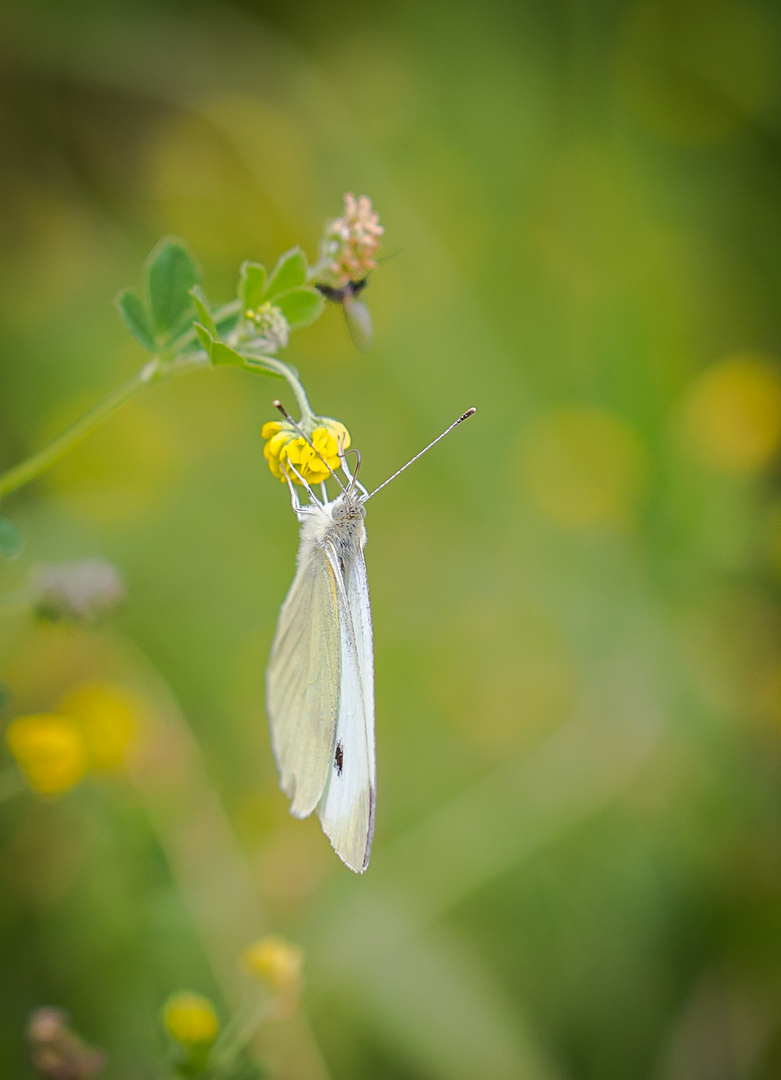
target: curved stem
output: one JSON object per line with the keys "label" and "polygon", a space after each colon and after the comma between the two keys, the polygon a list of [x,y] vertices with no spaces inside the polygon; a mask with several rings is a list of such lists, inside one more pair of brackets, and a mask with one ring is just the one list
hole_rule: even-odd
{"label": "curved stem", "polygon": [[[219,324],[239,314],[241,310],[241,305],[238,300],[234,300],[219,307],[213,310],[212,315],[215,323],[219,328]],[[187,346],[198,340],[196,330],[191,326],[178,337],[170,346],[170,351],[174,353],[179,353]]]}
{"label": "curved stem", "polygon": [[34,479],[93,431],[111,414],[148,384],[154,376],[154,371],[148,371],[154,364],[156,369],[157,361],[153,361],[69,427],[42,449],[18,465],[0,474],[0,497],[4,496]]}
{"label": "curved stem", "polygon": [[[171,360],[152,359],[135,375],[75,422],[46,446],[19,464],[0,474],[0,498],[18,489],[36,478],[94,431],[119,408],[147,386],[211,364],[206,352],[199,351],[178,356]],[[253,356],[244,357],[247,370],[263,370],[283,377],[291,387],[302,415],[302,422],[306,427],[313,422],[314,416],[305,391],[294,370],[277,358],[265,355]],[[223,314],[229,314],[234,305],[224,305]]]}
{"label": "curved stem", "polygon": [[284,378],[292,389],[302,416],[302,422],[306,428],[314,419],[315,415],[312,410],[304,388],[293,369],[283,362],[272,356],[262,355],[255,356],[245,355],[246,366],[249,370],[260,368],[274,373]]}
{"label": "curved stem", "polygon": [[147,386],[193,369],[207,365],[209,361],[205,353],[198,352],[166,362],[153,358],[137,373],[80,418],[42,449],[19,464],[0,474],[0,497],[7,495],[35,479],[96,429],[119,408]]}

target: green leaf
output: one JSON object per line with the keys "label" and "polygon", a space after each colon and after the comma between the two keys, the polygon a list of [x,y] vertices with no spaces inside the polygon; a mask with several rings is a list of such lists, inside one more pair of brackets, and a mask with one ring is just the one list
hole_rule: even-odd
{"label": "green leaf", "polygon": [[245,366],[245,358],[225,343],[213,338],[208,329],[196,322],[194,327],[204,348],[208,353],[214,365]]}
{"label": "green leaf", "polygon": [[300,247],[295,247],[280,257],[268,282],[263,295],[263,299],[273,299],[282,293],[301,286],[305,283],[307,271],[307,264],[306,257]]}
{"label": "green leaf", "polygon": [[202,345],[210,357],[214,343],[214,339],[210,331],[198,322],[194,322],[193,325]]}
{"label": "green leaf", "polygon": [[14,558],[20,554],[24,546],[24,542],[20,532],[13,523],[4,517],[0,517],[0,552],[5,558],[10,559]]}
{"label": "green leaf", "polygon": [[245,360],[243,356],[224,343],[216,340],[213,345],[211,356],[213,364],[220,365],[245,366]]}
{"label": "green leaf", "polygon": [[117,307],[130,332],[147,352],[155,352],[154,336],[147,312],[142,300],[130,290],[124,290],[116,298]]}
{"label": "green leaf", "polygon": [[218,336],[216,326],[213,319],[207,299],[201,288],[198,285],[189,290],[189,294],[192,300],[202,324],[208,331],[214,337]]}
{"label": "green leaf", "polygon": [[190,254],[181,242],[173,238],[162,238],[147,260],[147,286],[154,327],[158,334],[164,335],[174,327],[178,321],[191,306],[192,302],[189,290],[200,281],[200,271]]}
{"label": "green leaf", "polygon": [[239,282],[238,295],[242,305],[242,313],[248,310],[252,310],[258,307],[262,301],[267,278],[267,272],[261,264],[246,261],[241,264]]}
{"label": "green leaf", "polygon": [[321,314],[325,305],[325,300],[321,293],[313,287],[304,286],[300,288],[293,289],[276,297],[274,302],[282,311],[291,329],[309,325],[315,321]]}

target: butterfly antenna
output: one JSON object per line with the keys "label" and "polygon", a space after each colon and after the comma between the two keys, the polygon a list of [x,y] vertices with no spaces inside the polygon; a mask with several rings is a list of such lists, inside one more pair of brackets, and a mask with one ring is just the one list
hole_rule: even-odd
{"label": "butterfly antenna", "polygon": [[[360,453],[357,449],[353,448],[341,454],[342,460],[342,466],[345,470],[350,480],[350,485],[347,492],[348,496],[352,493],[356,486],[360,487],[365,494],[366,490],[358,481],[358,475],[361,464],[361,457]],[[354,454],[356,457],[355,473],[350,473],[345,467],[345,459],[348,454]]]}
{"label": "butterfly antenna", "polygon": [[338,476],[331,467],[323,456],[315,447],[311,440],[303,431],[290,415],[279,400],[275,399],[272,403],[275,407],[293,427],[296,431],[306,442],[326,467],[331,475],[336,481],[343,492],[347,491]]}
{"label": "butterfly antenna", "polygon": [[463,414],[435,439],[425,447],[404,465],[363,499],[364,503],[402,473],[411,465],[421,457],[440,441],[456,427],[469,418],[477,411],[475,407],[468,410]]}

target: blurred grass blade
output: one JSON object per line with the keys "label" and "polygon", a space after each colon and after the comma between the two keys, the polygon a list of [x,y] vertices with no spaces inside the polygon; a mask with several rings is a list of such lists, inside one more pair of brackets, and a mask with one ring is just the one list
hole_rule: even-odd
{"label": "blurred grass blade", "polygon": [[[421,925],[430,924],[473,893],[578,822],[605,807],[625,790],[656,748],[665,718],[657,675],[647,657],[632,653],[619,653],[605,660],[571,717],[535,750],[513,758],[470,788],[439,807],[389,845],[383,860],[383,876],[388,873],[388,884],[406,877],[413,889]],[[653,650],[651,630],[648,652]]]}
{"label": "blurred grass blade", "polygon": [[23,537],[15,525],[8,519],[0,516],[0,554],[7,559],[11,559],[16,557],[22,552],[24,545]]}

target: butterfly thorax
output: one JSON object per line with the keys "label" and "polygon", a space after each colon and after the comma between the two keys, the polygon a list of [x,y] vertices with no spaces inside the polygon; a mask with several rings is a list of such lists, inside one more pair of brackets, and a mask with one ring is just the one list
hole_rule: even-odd
{"label": "butterfly thorax", "polygon": [[342,564],[346,565],[362,549],[366,542],[366,532],[364,523],[365,513],[362,497],[357,493],[348,492],[338,496],[334,501],[308,508],[308,513],[302,520],[301,533],[302,543],[308,541],[312,546],[319,547],[330,545]]}

